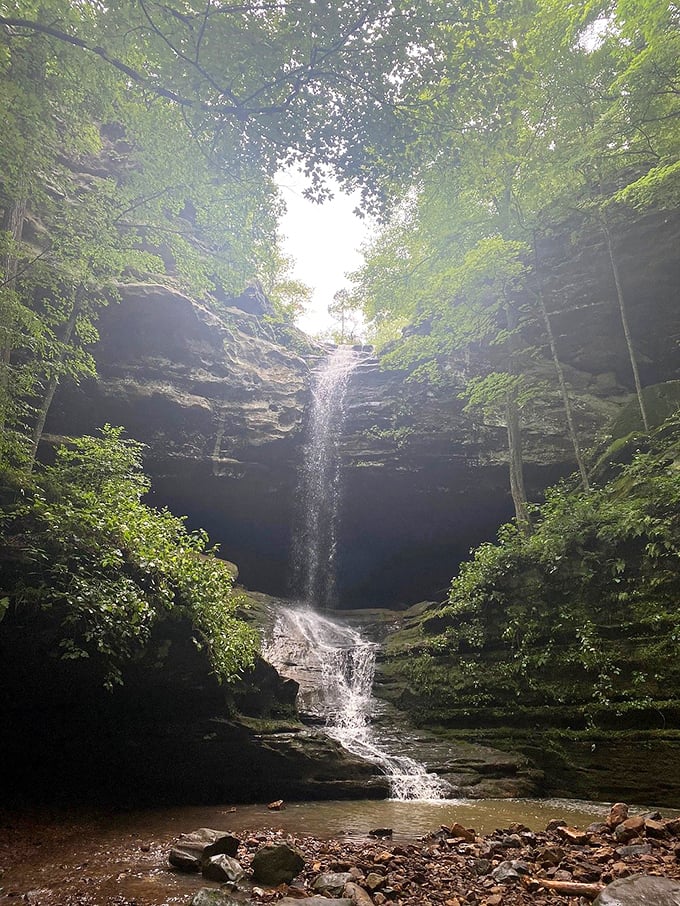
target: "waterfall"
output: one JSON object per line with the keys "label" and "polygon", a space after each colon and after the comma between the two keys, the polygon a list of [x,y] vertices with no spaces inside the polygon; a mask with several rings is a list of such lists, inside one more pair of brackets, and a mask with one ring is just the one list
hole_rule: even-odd
{"label": "waterfall", "polygon": [[381,742],[379,733],[370,721],[377,703],[372,694],[377,644],[366,639],[355,629],[320,615],[308,608],[282,610],[279,614],[270,640],[263,653],[266,659],[285,675],[290,676],[300,683],[301,708],[318,718],[325,719],[325,731],[352,753],[378,764],[388,777],[391,798],[399,800],[428,800],[444,798],[449,788],[447,784],[409,756],[391,754]]}
{"label": "waterfall", "polygon": [[312,400],[298,488],[296,528],[293,543],[293,589],[302,606],[280,612],[263,655],[283,674],[299,683],[298,705],[308,718],[323,721],[327,733],[352,753],[379,764],[389,779],[392,798],[406,800],[442,798],[448,786],[410,757],[392,754],[382,745],[371,719],[376,703],[372,693],[377,645],[367,640],[356,630],[320,615],[311,608],[329,608],[334,602],[341,470],[338,447],[344,420],[346,396],[350,374],[366,358],[349,347],[339,346],[330,354],[316,372],[312,390]]}
{"label": "waterfall", "polygon": [[295,596],[307,603],[320,607],[332,606],[335,596],[335,572],[338,518],[340,502],[340,462],[337,449],[345,412],[344,404],[350,375],[361,360],[361,354],[346,346],[338,346],[325,360],[316,372],[312,390],[312,400],[298,489],[296,528],[293,540],[293,589]]}

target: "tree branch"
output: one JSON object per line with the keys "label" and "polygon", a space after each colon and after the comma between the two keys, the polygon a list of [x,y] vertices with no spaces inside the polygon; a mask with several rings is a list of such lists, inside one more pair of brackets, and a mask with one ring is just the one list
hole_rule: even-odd
{"label": "tree branch", "polygon": [[111,56],[102,46],[93,46],[84,40],[54,27],[28,19],[0,16],[0,25],[4,25],[7,29],[20,28],[29,29],[40,34],[44,34],[93,54],[112,66],[142,87],[183,107],[191,107],[213,112],[237,114],[238,108],[232,105],[216,104],[210,104],[180,95],[175,92],[160,85],[155,84],[146,76],[128,65],[118,58]]}
{"label": "tree branch", "polygon": [[21,267],[20,267],[12,277],[5,279],[0,282],[0,289],[7,285],[12,283],[15,279],[24,273],[34,265],[38,261],[44,257],[48,253],[50,249],[46,248],[27,262]]}
{"label": "tree branch", "polygon": [[[237,110],[242,110],[243,106],[230,89],[218,85],[210,74],[200,65],[198,46],[193,60],[177,47],[154,21],[144,0],[139,0],[140,7],[151,29],[161,39],[177,58],[198,71],[202,78],[219,94],[227,97]],[[207,13],[201,32],[200,39],[202,40],[204,29],[207,22]]]}

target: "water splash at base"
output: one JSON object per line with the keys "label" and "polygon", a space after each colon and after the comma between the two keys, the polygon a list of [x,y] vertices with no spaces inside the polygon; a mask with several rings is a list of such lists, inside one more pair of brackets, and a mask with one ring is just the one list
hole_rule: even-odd
{"label": "water splash at base", "polygon": [[282,640],[294,639],[295,660],[301,662],[309,680],[301,691],[317,714],[325,718],[325,731],[350,752],[378,764],[389,778],[391,798],[398,800],[436,800],[444,798],[449,788],[436,774],[428,773],[424,766],[408,756],[391,754],[381,743],[379,735],[371,720],[376,704],[372,691],[378,645],[364,638],[356,629],[324,617],[307,607],[282,611],[278,617],[272,639],[263,652],[265,658],[277,666],[291,657],[283,653]]}

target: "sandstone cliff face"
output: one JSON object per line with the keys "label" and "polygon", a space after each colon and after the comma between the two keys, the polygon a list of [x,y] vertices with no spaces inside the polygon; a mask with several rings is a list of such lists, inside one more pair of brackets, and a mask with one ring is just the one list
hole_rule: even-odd
{"label": "sandstone cliff face", "polygon": [[[424,593],[441,600],[458,563],[467,556],[471,547],[495,536],[496,527],[514,514],[509,490],[506,428],[500,420],[493,422],[465,413],[459,394],[463,387],[463,372],[453,373],[446,389],[434,390],[406,381],[404,372],[387,372],[368,367],[357,370],[348,395],[350,401],[342,452],[346,465],[343,521],[341,525],[340,594],[347,606],[414,603]],[[539,499],[543,488],[574,470],[574,455],[567,436],[563,411],[557,395],[525,412],[524,444],[525,476],[530,499]],[[614,380],[606,396],[595,377],[570,369],[570,375],[577,390],[578,417],[581,434],[588,444],[612,417],[627,394]]]}
{"label": "sandstone cliff face", "polygon": [[[189,525],[205,527],[229,558],[238,562],[245,585],[275,594],[285,593],[297,491],[297,476],[313,372],[324,350],[294,331],[281,340],[267,321],[266,304],[254,289],[222,306],[219,314],[170,286],[143,283],[121,286],[121,302],[103,311],[97,348],[98,379],[59,391],[47,428],[55,435],[89,431],[106,422],[125,425],[130,435],[148,444],[147,468],[153,479],[153,502],[189,516]],[[478,541],[493,537],[499,523],[513,514],[507,479],[506,431],[503,423],[465,414],[458,394],[471,362],[451,362],[446,389],[434,389],[405,381],[406,373],[382,370],[368,357],[352,376],[347,399],[348,413],[341,447],[343,487],[338,559],[340,604],[347,606],[412,603],[425,597],[441,598],[458,563]],[[609,269],[596,233],[573,247],[566,228],[540,251],[546,267],[546,288],[584,447],[592,444],[631,393],[632,382]],[[680,376],[677,339],[676,290],[680,277],[676,251],[680,230],[680,217],[659,214],[632,221],[616,239],[631,324],[645,384]],[[555,392],[524,412],[524,450],[529,497],[537,499],[545,486],[574,469],[574,462],[559,398]],[[550,363],[536,366],[537,377],[555,384]],[[544,343],[537,326],[536,345]]]}
{"label": "sandstone cliff face", "polygon": [[[47,429],[57,434],[90,432],[106,422],[124,425],[129,435],[148,445],[146,467],[153,480],[152,504],[169,506],[176,513],[188,515],[191,527],[205,527],[229,558],[237,561],[252,587],[279,590],[284,584],[300,431],[308,394],[309,366],[301,356],[276,341],[256,290],[249,291],[219,314],[172,288],[152,283],[121,286],[121,302],[103,311],[99,325],[101,339],[95,349],[99,378],[62,389],[55,402]],[[305,350],[304,338],[300,334],[299,345]]]}
{"label": "sandstone cliff face", "polygon": [[[245,586],[280,594],[285,591],[296,501],[297,476],[314,369],[323,350],[300,341],[301,355],[279,343],[259,315],[236,306],[253,307],[250,295],[218,314],[176,290],[155,283],[122,286],[120,303],[105,310],[100,323],[101,339],[96,348],[99,378],[61,391],[50,417],[50,429],[57,435],[90,431],[107,422],[124,425],[129,434],[148,445],[146,466],[153,479],[152,502],[189,516],[190,525],[205,527],[230,559],[238,563]],[[402,603],[444,590],[456,565],[472,544],[493,535],[497,524],[511,515],[505,451],[506,436],[503,424],[483,424],[463,412],[457,395],[462,379],[437,392],[405,381],[405,373],[383,370],[368,356],[353,374],[347,398],[347,417],[340,452],[344,472],[338,565],[340,599],[346,605]],[[527,430],[527,477],[532,495],[573,466],[557,403],[533,415]],[[616,409],[610,401],[584,394],[582,423],[589,436]]]}
{"label": "sandstone cliff face", "polygon": [[164,285],[139,283],[120,286],[121,302],[104,310],[99,323],[101,338],[95,349],[100,378],[87,386],[70,411],[63,404],[60,413],[53,416],[53,422],[68,431],[72,425],[99,424],[103,413],[122,416],[130,430],[150,445],[152,454],[172,458],[210,461],[216,473],[238,460],[243,468],[267,457],[262,449],[298,434],[306,395],[307,365],[303,359],[271,338],[256,313],[244,311],[238,304],[247,305],[255,292],[247,293],[219,315],[175,289]]}

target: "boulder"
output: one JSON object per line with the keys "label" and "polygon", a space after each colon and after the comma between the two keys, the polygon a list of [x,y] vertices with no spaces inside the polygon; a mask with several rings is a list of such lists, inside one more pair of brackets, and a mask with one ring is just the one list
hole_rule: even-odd
{"label": "boulder", "polygon": [[366,877],[365,882],[366,886],[372,891],[376,891],[380,888],[385,886],[387,880],[385,876],[376,872],[370,872]]}
{"label": "boulder", "polygon": [[626,803],[618,802],[611,807],[607,822],[610,827],[614,828],[620,824],[628,818],[628,807]]}
{"label": "boulder", "polygon": [[352,906],[373,906],[373,900],[366,890],[355,882],[348,882],[345,886],[343,894],[351,900]]}
{"label": "boulder", "polygon": [[557,828],[557,834],[568,843],[572,845],[587,845],[590,841],[589,834],[585,831],[575,828],[566,826]]}
{"label": "boulder", "polygon": [[171,865],[185,872],[199,872],[204,864],[212,856],[220,854],[234,856],[240,844],[239,839],[224,831],[205,828],[201,828],[188,834],[183,834],[170,852],[169,861]]}
{"label": "boulder", "polygon": [[449,829],[450,835],[452,838],[461,839],[466,842],[475,842],[476,833],[474,829],[470,828],[466,828],[456,821]]}
{"label": "boulder", "polygon": [[242,901],[236,899],[227,892],[218,889],[210,888],[201,888],[193,897],[190,902],[190,906],[243,906]]}
{"label": "boulder", "polygon": [[680,882],[666,878],[641,874],[619,879],[608,885],[598,896],[594,902],[594,906],[680,906]]}
{"label": "boulder", "polygon": [[649,817],[645,817],[645,833],[647,837],[664,838],[668,837],[668,831],[665,823],[661,820]]}
{"label": "boulder", "polygon": [[297,848],[288,844],[281,844],[277,845],[267,845],[260,848],[253,857],[252,864],[253,878],[255,883],[267,886],[276,886],[282,883],[289,883],[304,868],[305,860],[303,853]]}
{"label": "boulder", "polygon": [[343,892],[345,885],[353,880],[353,875],[348,872],[333,872],[321,874],[316,880],[313,885],[313,889],[322,893],[332,896],[340,896]]}
{"label": "boulder", "polygon": [[233,884],[238,884],[245,876],[245,872],[241,865],[236,859],[224,854],[218,854],[211,857],[202,864],[202,874],[206,879],[222,883],[229,882]]}
{"label": "boulder", "polygon": [[556,867],[566,857],[566,852],[562,847],[554,845],[549,845],[541,848],[536,854],[536,860],[542,868]]}
{"label": "boulder", "polygon": [[645,820],[640,816],[634,816],[623,821],[614,829],[614,835],[618,843],[625,843],[637,837],[641,836],[645,828]]}
{"label": "boulder", "polygon": [[632,856],[649,855],[652,853],[652,846],[648,843],[642,844],[623,845],[617,848],[616,853],[619,857],[624,858]]}
{"label": "boulder", "polygon": [[510,862],[504,861],[499,864],[491,873],[492,878],[498,883],[503,883],[511,881],[516,881],[520,879],[519,873],[514,870]]}

